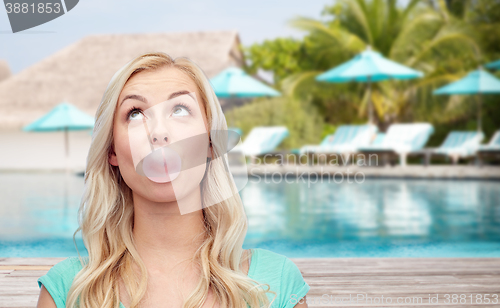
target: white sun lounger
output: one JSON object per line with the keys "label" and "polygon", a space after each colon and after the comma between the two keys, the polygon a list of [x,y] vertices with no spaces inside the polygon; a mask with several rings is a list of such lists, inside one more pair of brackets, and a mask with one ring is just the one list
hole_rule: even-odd
{"label": "white sun lounger", "polygon": [[260,127],[254,127],[250,132],[246,138],[241,145],[237,146],[232,150],[236,151],[240,151],[246,156],[258,156],[267,154],[272,153],[275,149],[289,134],[288,129],[283,126],[262,126]]}
{"label": "white sun lounger", "polygon": [[443,155],[451,158],[454,165],[458,163],[459,158],[465,158],[469,157],[474,156],[480,147],[481,142],[484,138],[484,134],[482,132],[472,131],[454,131],[449,133],[444,141],[441,146],[433,150],[433,155]]}
{"label": "white sun lounger", "polygon": [[428,123],[406,123],[402,124],[392,124],[388,129],[381,141],[376,139],[377,143],[359,149],[359,152],[380,154],[385,156],[390,155],[398,155],[400,159],[400,166],[406,166],[406,161],[407,155],[420,150],[424,147],[434,130],[433,126]]}

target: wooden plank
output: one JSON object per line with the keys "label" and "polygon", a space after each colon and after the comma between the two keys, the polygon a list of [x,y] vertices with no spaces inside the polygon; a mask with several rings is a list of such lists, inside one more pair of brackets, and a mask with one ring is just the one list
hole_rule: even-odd
{"label": "wooden plank", "polygon": [[37,270],[46,270],[48,271],[52,266],[42,266],[24,265],[17,265],[19,266],[13,265],[0,265],[0,270],[24,270],[28,271]]}
{"label": "wooden plank", "polygon": [[67,258],[0,258],[0,266],[11,265],[25,265],[46,266],[52,266],[65,259]]}
{"label": "wooden plank", "polygon": [[[474,302],[475,296],[488,294],[491,301],[493,293],[500,297],[500,258],[338,258],[323,259],[292,259],[297,265],[311,288],[307,296],[309,307],[432,307],[500,307],[500,303],[480,304]],[[39,294],[39,289],[36,280],[43,275],[53,266],[66,258],[2,258],[0,262],[0,307],[12,308],[35,307]],[[344,303],[333,301],[360,296],[371,297],[372,303],[364,301]],[[465,297],[466,303],[446,303],[446,294]],[[396,303],[398,298],[409,301],[422,299],[420,303]],[[392,303],[372,301],[376,300],[392,298]],[[437,297],[437,302],[429,303],[429,297]]]}

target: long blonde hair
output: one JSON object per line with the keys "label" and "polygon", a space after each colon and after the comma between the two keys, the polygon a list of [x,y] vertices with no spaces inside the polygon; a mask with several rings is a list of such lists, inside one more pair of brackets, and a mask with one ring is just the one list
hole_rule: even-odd
{"label": "long blonde hair", "polygon": [[[89,255],[87,263],[80,255],[82,269],[75,277],[68,293],[66,307],[93,308],[97,307],[116,308],[121,304],[118,281],[122,278],[131,301],[130,308],[137,307],[146,294],[148,277],[147,270],[136,249],[132,235],[134,214],[132,192],[122,179],[118,167],[112,165],[107,161],[113,140],[113,123],[118,98],[125,84],[131,76],[143,70],[153,71],[162,67],[171,67],[179,69],[192,78],[199,90],[206,110],[208,123],[212,132],[223,131],[228,128],[219,102],[204,72],[192,61],[183,57],[173,59],[163,52],[153,52],[140,55],[122,67],[112,78],[97,109],[92,139],[87,159],[84,190],[78,214],[79,227],[74,234],[81,230],[83,240]],[[216,204],[202,209],[206,232],[206,239],[193,257],[202,272],[196,288],[185,301],[183,307],[201,307],[211,287],[221,307],[266,307],[270,305],[266,292],[276,293],[269,290],[269,284],[260,284],[243,273],[240,267],[243,250],[242,246],[247,230],[247,220],[239,194],[234,189],[234,179],[226,172],[223,163],[210,163],[205,177],[201,184],[202,198],[209,198],[213,194],[227,195],[222,190],[232,189],[232,197]],[[214,158],[220,157],[225,158],[223,150],[213,145]],[[213,140],[219,137],[212,134],[212,145],[222,144]],[[133,264],[139,267],[140,276],[133,269]]]}

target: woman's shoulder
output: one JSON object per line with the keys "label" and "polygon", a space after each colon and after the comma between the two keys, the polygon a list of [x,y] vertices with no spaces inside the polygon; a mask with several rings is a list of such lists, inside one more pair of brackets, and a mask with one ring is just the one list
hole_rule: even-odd
{"label": "woman's shoulder", "polygon": [[255,258],[259,260],[264,260],[267,262],[280,263],[284,262],[287,257],[283,255],[266,249],[260,248],[253,248],[251,249],[250,249],[252,256],[252,262],[254,258]]}
{"label": "woman's shoulder", "polygon": [[[258,248],[251,249],[252,255],[252,263],[255,259],[256,264],[255,268],[259,274],[272,273],[276,274],[277,273],[283,274],[283,272],[287,272],[291,270],[299,270],[293,261],[284,255],[266,249]],[[264,269],[274,269],[270,271],[265,271]]]}
{"label": "woman's shoulder", "polygon": [[250,250],[252,251],[252,257],[250,266],[249,277],[261,283],[265,283],[269,284],[271,290],[277,293],[276,304],[271,307],[293,307],[297,301],[306,295],[310,288],[308,284],[304,280],[302,274],[296,264],[290,259],[284,255],[265,249],[259,248],[255,248]]}
{"label": "woman's shoulder", "polygon": [[[37,279],[38,287],[41,288],[42,284],[52,297],[57,307],[65,307],[66,296],[76,275],[82,268],[80,258],[75,256],[76,257],[69,257],[57,263],[44,275]],[[85,257],[81,260],[85,262]]]}

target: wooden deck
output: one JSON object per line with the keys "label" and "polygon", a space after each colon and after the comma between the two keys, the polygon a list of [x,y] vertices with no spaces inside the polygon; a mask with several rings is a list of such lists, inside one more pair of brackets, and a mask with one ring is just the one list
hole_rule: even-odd
{"label": "wooden deck", "polygon": [[[328,259],[291,259],[297,264],[311,288],[307,296],[309,307],[463,307],[500,307],[500,258],[336,258]],[[36,307],[39,291],[36,279],[43,275],[55,264],[65,258],[0,258],[0,307]],[[455,304],[447,302],[447,293],[451,302],[455,296]],[[429,304],[429,298],[438,299]],[[491,303],[486,304],[485,296]]]}

